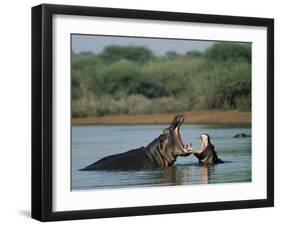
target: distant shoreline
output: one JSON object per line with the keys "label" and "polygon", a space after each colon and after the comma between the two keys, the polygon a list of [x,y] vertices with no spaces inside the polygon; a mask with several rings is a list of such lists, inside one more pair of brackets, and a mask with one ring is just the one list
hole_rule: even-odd
{"label": "distant shoreline", "polygon": [[[149,114],[127,115],[112,115],[96,117],[72,118],[72,125],[100,125],[107,124],[111,125],[126,124],[130,125],[131,124],[165,124],[170,123],[172,119],[176,113],[156,113],[154,114]],[[251,124],[251,112],[226,111],[211,110],[207,111],[196,111],[182,112],[185,116],[185,123],[192,124],[223,124],[230,123],[239,124],[237,123],[246,124]]]}

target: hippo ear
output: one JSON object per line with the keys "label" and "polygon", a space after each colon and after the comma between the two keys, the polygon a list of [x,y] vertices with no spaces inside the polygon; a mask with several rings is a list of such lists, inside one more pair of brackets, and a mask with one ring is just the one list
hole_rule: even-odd
{"label": "hippo ear", "polygon": [[163,128],[163,135],[168,135],[169,133],[169,128],[165,128],[164,130]]}

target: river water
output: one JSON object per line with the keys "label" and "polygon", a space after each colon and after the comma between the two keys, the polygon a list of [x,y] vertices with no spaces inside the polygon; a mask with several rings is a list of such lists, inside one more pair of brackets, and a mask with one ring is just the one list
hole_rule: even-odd
{"label": "river water", "polygon": [[154,138],[158,137],[161,132],[168,125],[111,125],[101,126],[97,125],[85,126],[72,126],[71,181],[71,186],[72,190],[90,189],[106,189],[122,187],[138,187],[198,184],[247,182],[251,182],[251,138],[232,138],[235,134],[244,132],[251,135],[251,129],[249,125],[212,125],[181,125],[181,134],[186,144],[192,142],[194,150],[200,147],[201,142],[199,138],[200,134],[207,133],[211,136],[211,141],[215,146],[219,157],[226,163],[209,166],[199,166],[196,158],[192,155],[185,157],[179,157],[173,166],[165,168],[144,170],[126,171],[80,171],[78,170],[106,156],[123,152],[149,144]]}

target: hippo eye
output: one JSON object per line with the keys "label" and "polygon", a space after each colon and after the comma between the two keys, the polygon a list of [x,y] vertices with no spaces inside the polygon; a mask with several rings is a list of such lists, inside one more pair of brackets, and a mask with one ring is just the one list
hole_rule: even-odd
{"label": "hippo eye", "polygon": [[160,141],[163,141],[167,138],[168,134],[164,134],[160,135]]}

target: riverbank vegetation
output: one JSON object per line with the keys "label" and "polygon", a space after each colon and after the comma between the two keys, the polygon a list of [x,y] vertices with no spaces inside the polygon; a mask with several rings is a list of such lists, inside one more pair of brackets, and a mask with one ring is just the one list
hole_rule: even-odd
{"label": "riverbank vegetation", "polygon": [[112,115],[143,114],[178,112],[183,112],[193,110],[213,110],[217,109],[225,111],[251,111],[251,48],[250,44],[224,43],[216,43],[204,52],[192,51],[182,55],[171,50],[162,56],[156,56],[152,51],[145,47],[123,46],[108,45],[99,55],[89,52],[76,54],[72,53],[71,83],[72,87],[72,117],[77,118]]}

